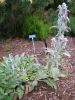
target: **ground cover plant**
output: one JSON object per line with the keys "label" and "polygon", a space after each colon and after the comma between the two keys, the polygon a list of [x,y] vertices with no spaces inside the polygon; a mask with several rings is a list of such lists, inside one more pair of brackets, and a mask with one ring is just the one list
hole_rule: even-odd
{"label": "ground cover plant", "polygon": [[4,57],[2,62],[0,64],[1,67],[0,68],[1,83],[0,84],[0,99],[5,100],[9,100],[13,98],[13,99],[15,98],[14,95],[16,95],[20,97],[18,98],[22,98],[25,89],[25,93],[26,95],[33,90],[36,85],[37,87],[38,82],[41,81],[45,82],[50,86],[53,88],[53,86],[56,90],[56,82],[59,78],[60,77],[65,77],[65,75],[63,71],[59,70],[59,67],[62,67],[64,65],[63,60],[64,60],[63,57],[65,55],[70,57],[70,55],[66,50],[67,40],[68,39],[64,38],[64,32],[68,29],[67,26],[68,17],[67,14],[67,7],[65,3],[61,4],[63,5],[59,5],[59,7],[58,12],[59,10],[58,17],[58,22],[57,26],[52,27],[54,28],[54,27],[58,28],[58,33],[55,38],[52,38],[51,47],[52,48],[46,48],[46,65],[41,65],[43,64],[36,63],[35,58],[35,57],[33,54],[32,56],[26,55],[24,53],[20,55],[16,55],[16,56],[9,55],[9,57]]}

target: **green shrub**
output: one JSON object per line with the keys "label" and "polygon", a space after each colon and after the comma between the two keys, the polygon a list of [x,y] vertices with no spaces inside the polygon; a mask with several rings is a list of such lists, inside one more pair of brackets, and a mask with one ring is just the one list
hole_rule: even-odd
{"label": "green shrub", "polygon": [[71,36],[75,36],[75,17],[71,16],[70,19],[70,27],[71,29],[70,34]]}
{"label": "green shrub", "polygon": [[70,14],[75,15],[75,2],[70,2],[69,5]]}
{"label": "green shrub", "polygon": [[23,30],[23,34],[24,36],[28,36],[30,34],[34,32],[36,35],[37,39],[43,39],[47,37],[49,32],[49,26],[46,24],[36,16],[28,16],[24,18]]}

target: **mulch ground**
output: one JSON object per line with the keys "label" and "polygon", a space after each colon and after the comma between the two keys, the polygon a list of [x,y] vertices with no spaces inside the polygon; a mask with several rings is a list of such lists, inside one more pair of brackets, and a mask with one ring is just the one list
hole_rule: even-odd
{"label": "mulch ground", "polygon": [[[72,57],[68,58],[69,66],[65,68],[69,73],[68,77],[66,78],[61,79],[58,81],[57,82],[57,90],[53,90],[51,87],[47,86],[47,84],[41,82],[40,84],[40,81],[37,87],[35,87],[34,91],[31,91],[33,92],[28,94],[30,95],[26,96],[28,97],[24,96],[23,100],[75,100],[75,38],[70,37],[66,37],[68,38],[68,43],[67,48],[69,51],[71,55],[71,56]],[[25,52],[27,54],[34,54],[34,52],[32,46],[32,42],[27,40],[21,39],[9,39],[1,41],[0,42],[0,59],[1,61],[3,56],[8,56],[9,53],[12,53],[13,55],[20,54],[23,52]],[[42,63],[43,63],[45,59],[44,58],[44,52],[45,46],[43,42],[41,41],[35,41],[36,54],[37,54],[39,62]],[[49,48],[50,46],[51,38],[50,36],[47,40],[47,44]]]}

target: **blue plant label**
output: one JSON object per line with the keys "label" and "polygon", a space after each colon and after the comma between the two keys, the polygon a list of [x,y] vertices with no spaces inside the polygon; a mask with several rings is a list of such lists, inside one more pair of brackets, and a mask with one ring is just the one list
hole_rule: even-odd
{"label": "blue plant label", "polygon": [[36,35],[34,33],[33,35],[29,35],[29,38],[32,39],[36,37]]}

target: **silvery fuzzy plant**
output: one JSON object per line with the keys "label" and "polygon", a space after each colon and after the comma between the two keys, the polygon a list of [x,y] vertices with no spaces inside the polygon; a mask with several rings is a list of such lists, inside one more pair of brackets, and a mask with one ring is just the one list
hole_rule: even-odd
{"label": "silvery fuzzy plant", "polygon": [[57,28],[58,30],[58,32],[56,36],[51,39],[51,48],[47,48],[46,50],[47,56],[47,67],[51,66],[51,68],[55,68],[56,71],[56,67],[57,69],[60,65],[62,67],[65,63],[64,64],[65,59],[64,61],[64,56],[66,56],[70,57],[70,55],[68,51],[66,50],[67,42],[68,41],[67,38],[64,37],[64,33],[67,32],[68,32],[69,28],[70,29],[67,25],[68,22],[70,22],[68,16],[68,9],[66,8],[68,8],[66,4],[64,3],[61,4],[63,5],[59,5],[58,8],[58,15],[57,26],[53,26],[53,28]]}

